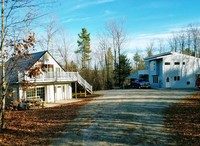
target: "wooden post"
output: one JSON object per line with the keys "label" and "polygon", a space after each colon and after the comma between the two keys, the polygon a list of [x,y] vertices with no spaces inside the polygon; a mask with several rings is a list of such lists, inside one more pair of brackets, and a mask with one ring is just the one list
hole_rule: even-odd
{"label": "wooden post", "polygon": [[57,90],[55,84],[54,85],[54,104],[56,101],[56,95],[57,91],[55,90]]}
{"label": "wooden post", "polygon": [[87,96],[86,89],[86,81],[84,81],[85,91],[85,98]]}
{"label": "wooden post", "polygon": [[75,82],[75,96],[77,99],[77,82]]}

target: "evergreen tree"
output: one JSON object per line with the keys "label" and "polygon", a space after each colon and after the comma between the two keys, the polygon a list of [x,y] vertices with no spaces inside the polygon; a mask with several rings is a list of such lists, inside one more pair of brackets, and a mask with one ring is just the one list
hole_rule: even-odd
{"label": "evergreen tree", "polygon": [[89,64],[89,62],[91,59],[89,54],[91,53],[90,44],[90,34],[88,33],[86,28],[82,28],[82,31],[79,35],[78,33],[79,39],[78,41],[77,41],[79,49],[74,52],[77,53],[81,53],[82,57],[82,69],[88,68]]}
{"label": "evergreen tree", "polygon": [[92,80],[93,90],[101,90],[102,89],[102,85],[101,78],[99,75],[99,71],[97,66],[95,63],[94,70],[92,76],[93,76]]}
{"label": "evergreen tree", "polygon": [[116,82],[115,83],[116,86],[122,87],[126,77],[130,74],[131,68],[131,64],[128,58],[126,58],[128,57],[124,55],[120,55],[120,59],[118,64],[117,62],[115,68],[114,73],[114,77]]}

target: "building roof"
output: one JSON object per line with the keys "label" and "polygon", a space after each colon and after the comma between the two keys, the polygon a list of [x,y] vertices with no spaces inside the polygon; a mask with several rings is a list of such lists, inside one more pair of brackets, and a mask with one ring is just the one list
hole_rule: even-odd
{"label": "building roof", "polygon": [[180,53],[176,52],[164,52],[166,53],[162,53],[148,57],[144,58],[145,61],[156,60],[156,59],[160,59],[166,56],[171,55],[177,55],[185,57],[191,57],[189,58],[200,59],[198,58],[193,56]]}
{"label": "building roof", "polygon": [[7,77],[10,77],[11,82],[17,82],[18,79],[17,74],[18,76],[18,72],[22,72],[22,74],[25,70],[26,71],[32,67],[47,51],[43,51],[39,52],[33,53],[30,54],[26,57],[17,58],[15,57],[10,58],[6,63],[6,70],[7,68],[6,73]]}
{"label": "building roof", "polygon": [[150,60],[154,60],[160,58],[162,58],[164,56],[170,55],[174,52],[166,52],[162,53],[151,56],[144,58],[144,60],[147,60],[145,61]]}

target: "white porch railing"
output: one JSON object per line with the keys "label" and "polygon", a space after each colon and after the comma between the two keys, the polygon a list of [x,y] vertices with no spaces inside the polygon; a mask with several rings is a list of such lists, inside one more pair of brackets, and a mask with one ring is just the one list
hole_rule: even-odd
{"label": "white porch railing", "polygon": [[32,78],[22,74],[23,73],[19,73],[18,77],[18,81],[20,82],[24,81],[37,82],[62,82],[60,81],[67,82],[77,82],[82,86],[90,93],[92,94],[92,87],[86,80],[82,78],[78,72],[58,72],[60,73],[54,72],[50,72],[48,73],[44,73],[41,75],[36,77],[32,77]]}

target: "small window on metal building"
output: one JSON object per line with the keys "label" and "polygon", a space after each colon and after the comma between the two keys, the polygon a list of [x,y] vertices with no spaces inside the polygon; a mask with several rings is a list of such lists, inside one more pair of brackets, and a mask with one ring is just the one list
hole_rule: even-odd
{"label": "small window on metal building", "polygon": [[180,65],[180,62],[174,62],[174,65]]}
{"label": "small window on metal building", "polygon": [[170,65],[170,62],[165,62],[165,65]]}
{"label": "small window on metal building", "polygon": [[177,79],[176,75],[175,77],[174,75],[174,81],[178,80]]}
{"label": "small window on metal building", "polygon": [[174,81],[179,81],[180,80],[180,76],[174,76]]}

